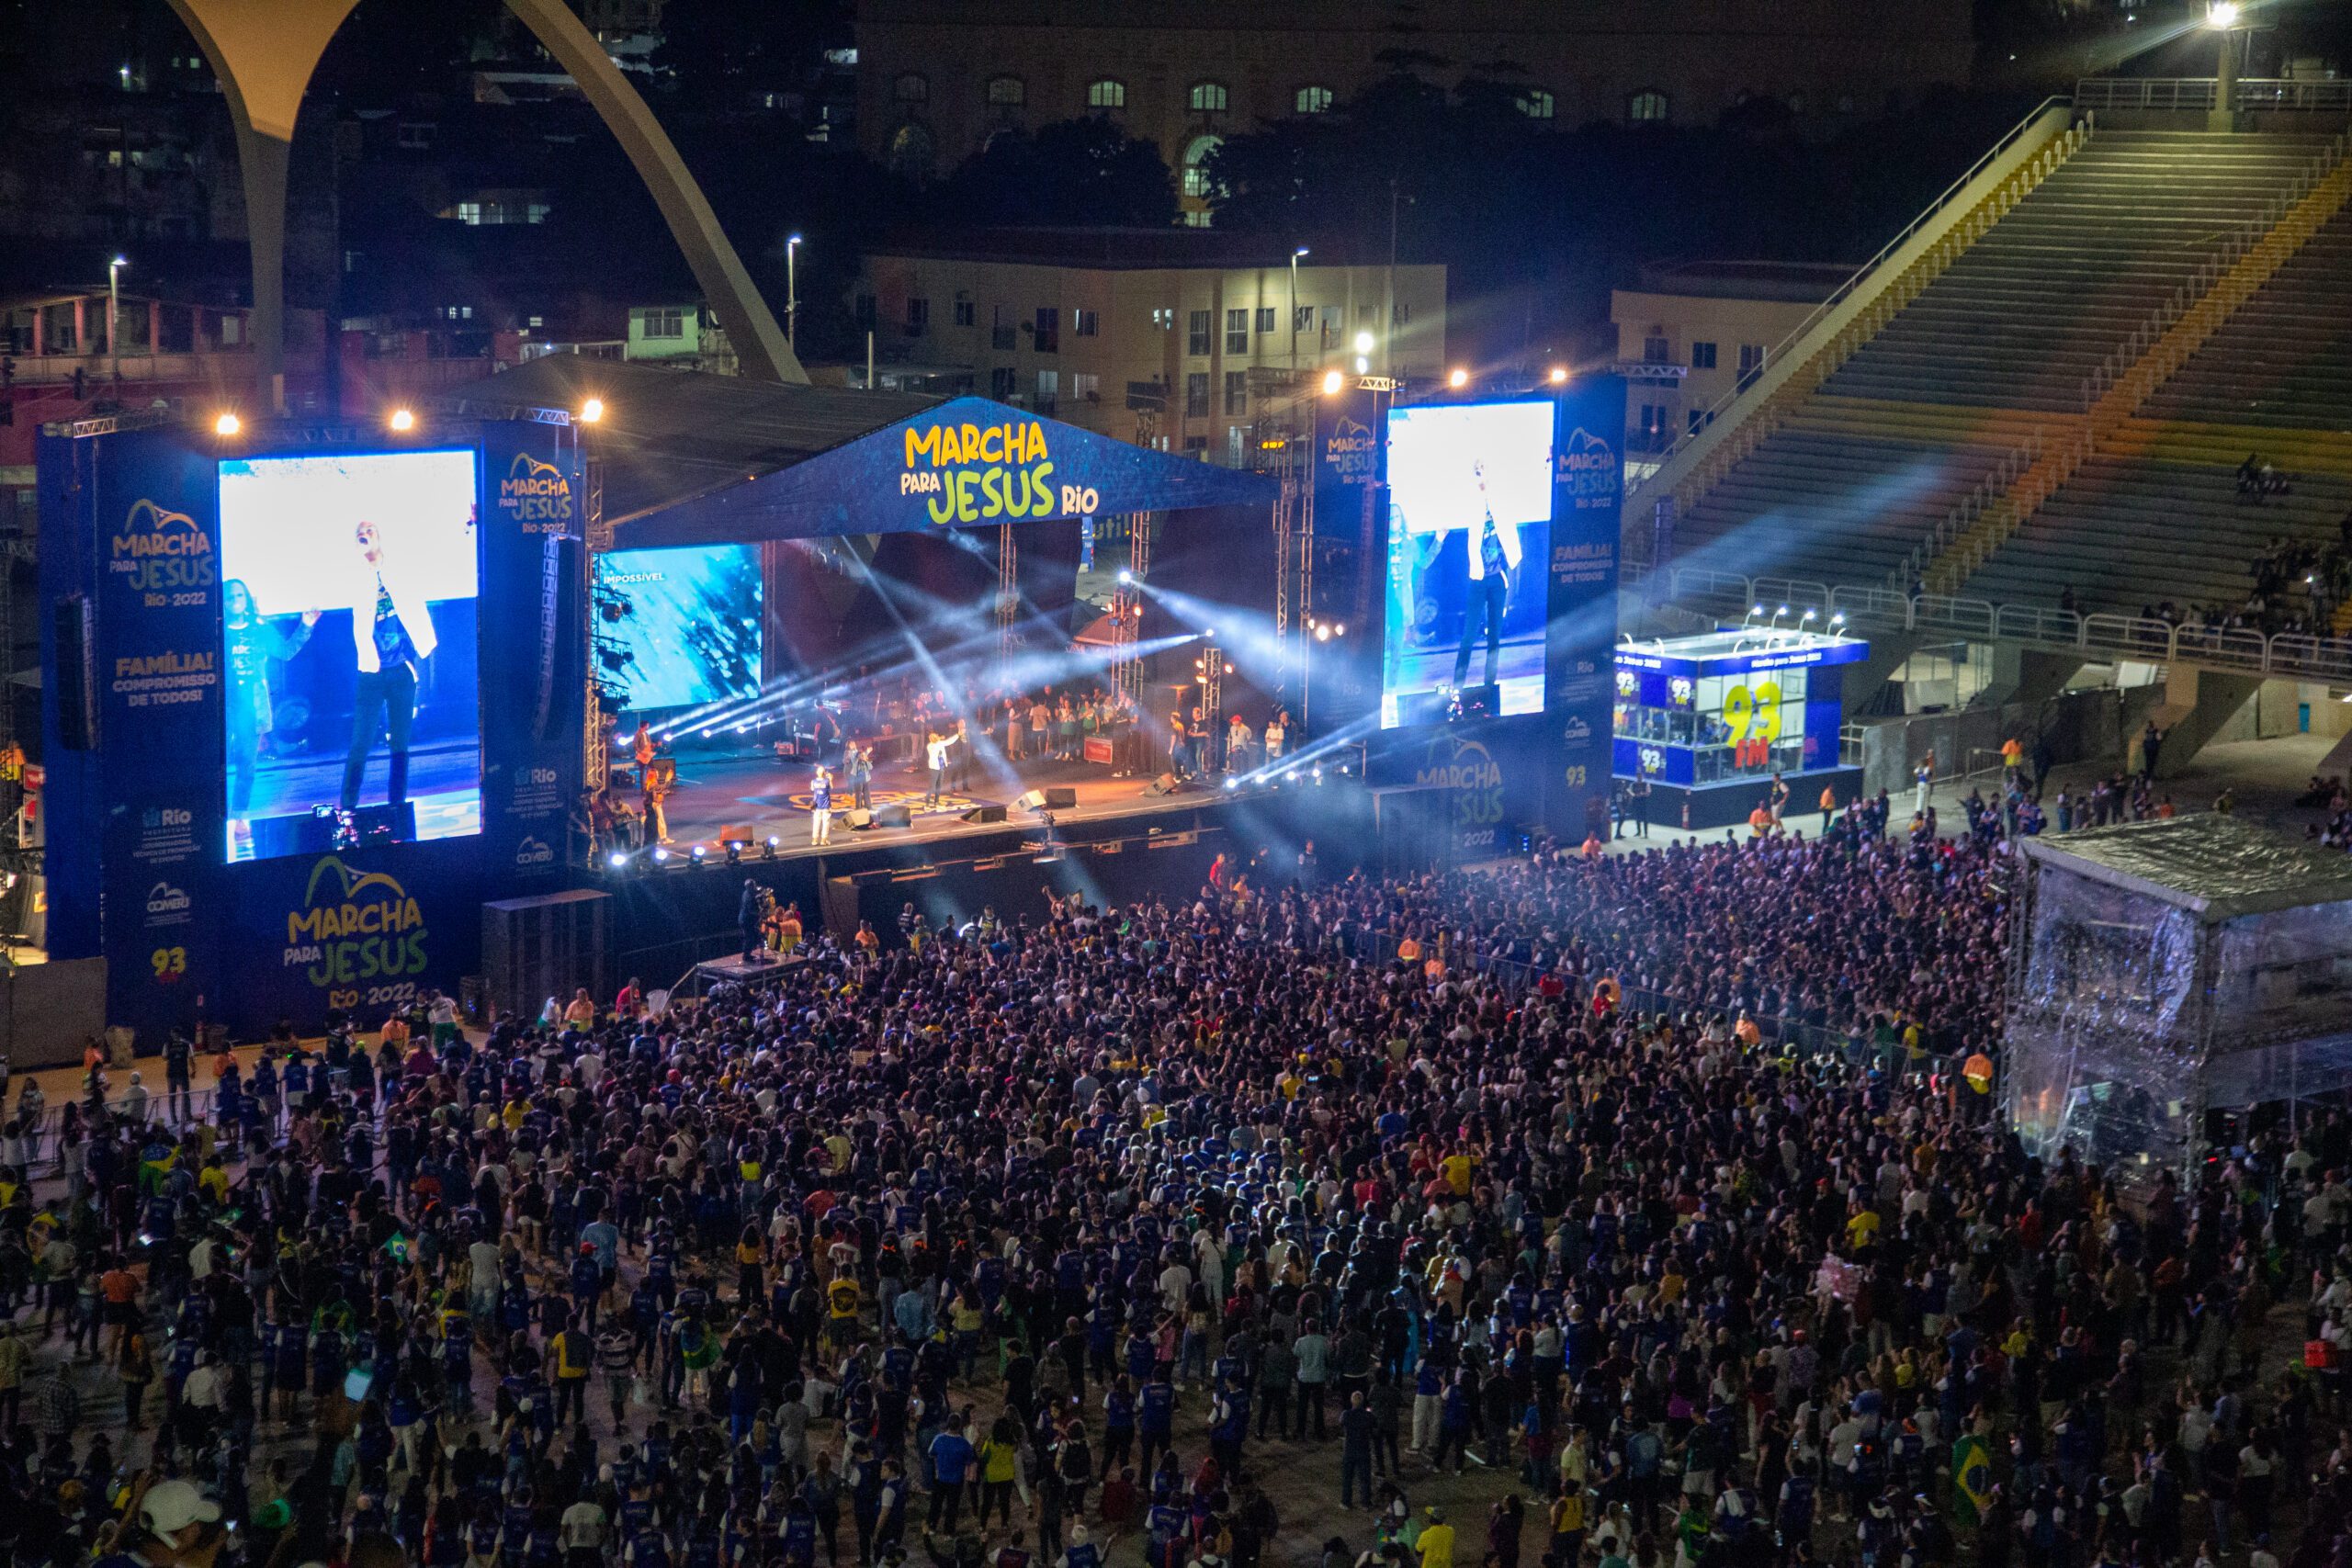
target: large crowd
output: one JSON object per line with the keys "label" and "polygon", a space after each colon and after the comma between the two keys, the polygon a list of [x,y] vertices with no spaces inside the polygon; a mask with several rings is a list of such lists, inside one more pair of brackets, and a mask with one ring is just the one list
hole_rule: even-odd
{"label": "large crowd", "polygon": [[1978,1085],[1999,1011],[2009,851],[1997,837],[1883,834],[1851,815],[1827,833],[1607,856],[1544,851],[1491,872],[1380,880],[1264,855],[1177,899],[967,924],[838,948],[820,936],[773,983],[655,1007],[638,985],[482,1033],[441,1010],[220,1064],[211,1104],[120,1101],[18,1153],[63,1179],[0,1178],[0,1545],[17,1563],[561,1565],[1011,1568],[1776,1568],[1820,1562],[2341,1568],[2352,1438],[2329,1429],[2346,1311],[2347,1127],[2334,1114],[2262,1130],[2204,1171],[2119,1198],[2116,1173],[2027,1158]]}

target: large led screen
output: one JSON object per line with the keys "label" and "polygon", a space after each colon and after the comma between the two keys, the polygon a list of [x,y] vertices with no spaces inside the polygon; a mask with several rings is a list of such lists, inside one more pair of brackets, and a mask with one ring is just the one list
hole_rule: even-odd
{"label": "large led screen", "polygon": [[628,709],[669,709],[756,696],[760,689],[763,599],[760,563],[755,545],[613,552],[598,558],[599,633],[619,645],[630,657],[617,671],[608,671],[609,682],[621,688]]}
{"label": "large led screen", "polygon": [[1383,649],[1382,728],[1429,722],[1448,716],[1458,697],[1501,716],[1542,711],[1544,702],[1549,540],[1553,517],[1555,404],[1548,400],[1405,407],[1391,411],[1387,424],[1390,519]]}
{"label": "large led screen", "polygon": [[375,841],[447,839],[481,832],[481,747],[476,606],[479,585],[477,457],[471,449],[229,459],[219,467],[228,812],[226,857],[232,862]]}

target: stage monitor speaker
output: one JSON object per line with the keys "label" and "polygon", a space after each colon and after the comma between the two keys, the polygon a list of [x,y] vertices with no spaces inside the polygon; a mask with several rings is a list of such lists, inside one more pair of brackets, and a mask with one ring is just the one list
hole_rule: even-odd
{"label": "stage monitor speaker", "polygon": [[874,825],[874,813],[870,808],[854,807],[844,814],[845,826],[852,829],[869,829]]}
{"label": "stage monitor speaker", "polygon": [[586,986],[592,997],[608,996],[616,988],[609,970],[613,905],[609,895],[589,889],[483,904],[482,959],[485,998],[500,1017],[535,1017],[548,997],[568,998],[576,987]]}
{"label": "stage monitor speaker", "polygon": [[1020,795],[1013,804],[1018,809],[1034,812],[1046,806],[1046,796],[1045,792],[1033,788]]}
{"label": "stage monitor speaker", "polygon": [[57,659],[58,716],[60,745],[67,750],[90,750],[97,746],[96,688],[92,602],[87,595],[74,593],[59,600],[53,607],[54,637]]}
{"label": "stage monitor speaker", "polygon": [[1182,787],[1181,783],[1172,773],[1162,773],[1147,788],[1147,794],[1163,796],[1176,794]]}
{"label": "stage monitor speaker", "polygon": [[1001,823],[1007,820],[1007,807],[999,803],[984,803],[974,806],[961,814],[959,820],[966,823]]}
{"label": "stage monitor speaker", "polygon": [[909,806],[901,803],[882,805],[872,811],[873,826],[879,828],[908,828],[911,826],[912,812]]}
{"label": "stage monitor speaker", "polygon": [[1075,809],[1078,805],[1075,787],[1066,786],[1048,786],[1043,792],[1045,808],[1051,810],[1063,810]]}

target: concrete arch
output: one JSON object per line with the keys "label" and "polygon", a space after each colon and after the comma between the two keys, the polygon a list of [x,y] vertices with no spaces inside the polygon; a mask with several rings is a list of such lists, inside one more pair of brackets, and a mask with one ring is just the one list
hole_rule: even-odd
{"label": "concrete arch", "polygon": [[[302,98],[326,47],[358,0],[169,0],[223,85],[236,131],[252,252],[254,335],[261,397],[272,410],[283,409],[285,216],[290,147]],[[689,172],[645,102],[562,0],[506,0],[509,7],[567,71],[614,133],[660,208],[705,295],[720,312],[747,378],[805,384],[805,372]]]}

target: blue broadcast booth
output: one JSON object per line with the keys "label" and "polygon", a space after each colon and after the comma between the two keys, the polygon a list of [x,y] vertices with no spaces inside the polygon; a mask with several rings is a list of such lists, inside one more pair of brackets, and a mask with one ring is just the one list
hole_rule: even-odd
{"label": "blue broadcast booth", "polygon": [[1839,764],[1843,681],[1836,668],[1867,659],[1868,642],[1834,632],[1750,626],[1674,638],[1622,642],[1615,651],[1612,775],[1620,781],[1647,780],[1646,818],[1661,826],[1702,829],[1746,822],[1778,773],[1792,792],[1784,814],[1792,824],[1815,823],[1822,787],[1833,785],[1841,807],[1861,791],[1861,769]]}

